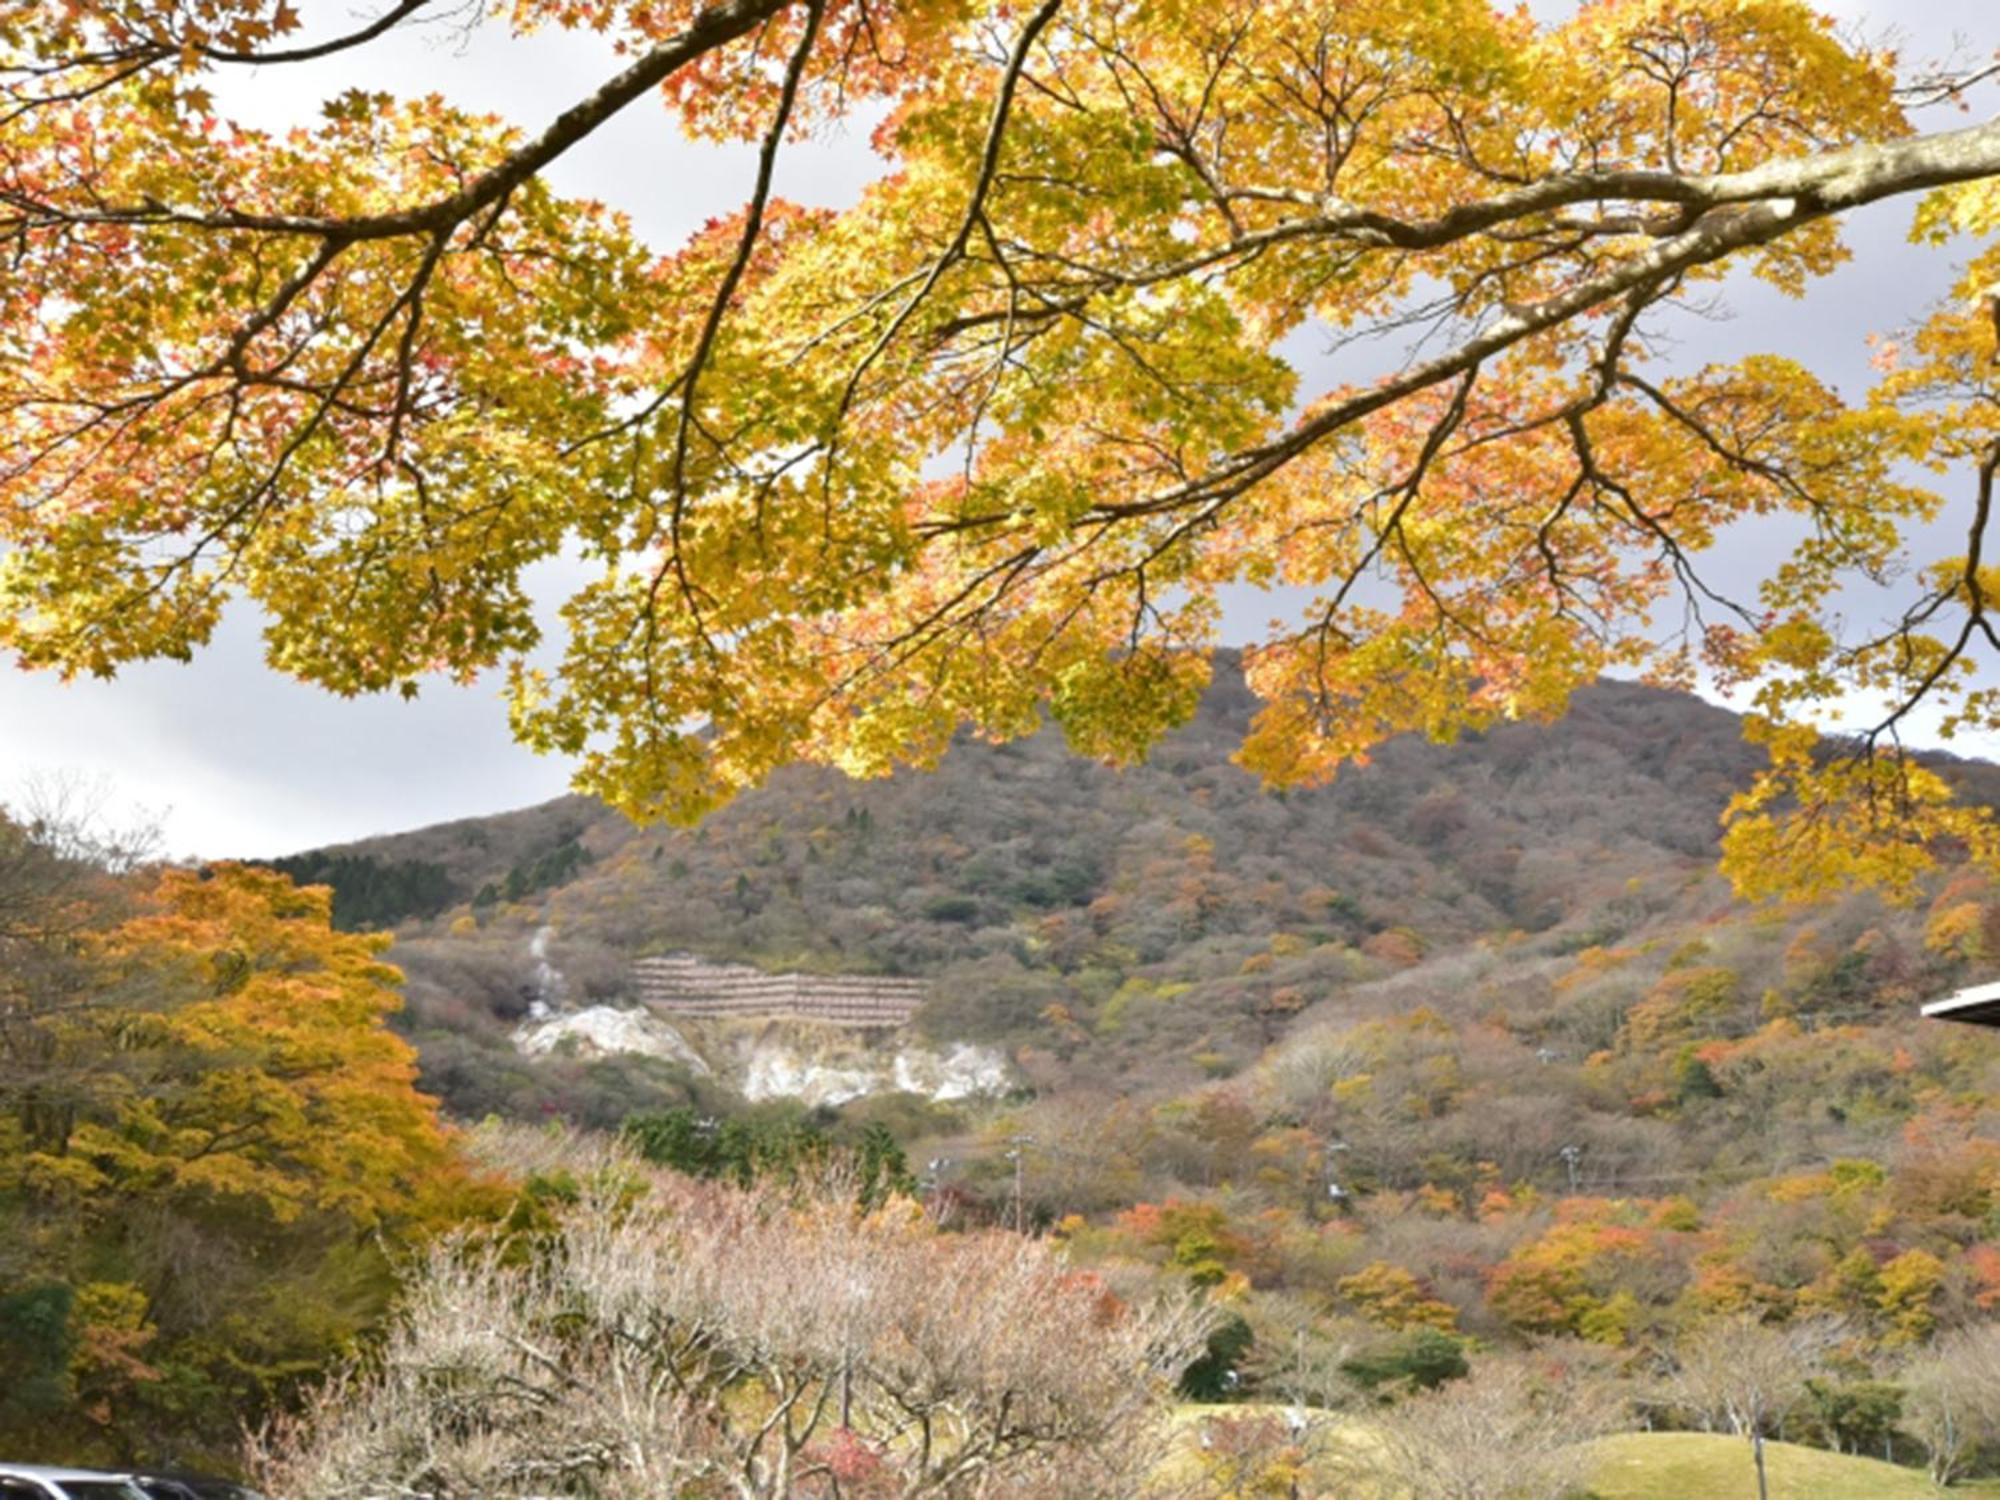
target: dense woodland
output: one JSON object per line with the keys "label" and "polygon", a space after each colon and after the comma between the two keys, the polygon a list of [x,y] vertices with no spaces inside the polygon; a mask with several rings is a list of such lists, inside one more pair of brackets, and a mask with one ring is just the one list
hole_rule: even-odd
{"label": "dense woodland", "polygon": [[[2000,1467],[2000,1038],[1917,1019],[1917,1004],[2000,964],[2000,770],[1914,752],[1907,731],[2000,733],[2000,575],[1988,535],[2000,473],[2000,125],[1936,118],[1989,107],[2000,59],[1907,57],[1797,0],[1213,2],[1209,0],[387,0],[348,20],[282,0],[0,0],[0,657],[70,677],[195,656],[234,609],[257,613],[270,666],[342,696],[501,680],[516,741],[570,759],[581,799],[336,847],[181,868],[63,817],[0,811],[0,1454],[244,1470],[277,1500],[1058,1500],[1559,1499],[1616,1486],[1597,1440],[1722,1433],[1880,1456],[1876,1478],[1984,1486]],[[924,1040],[1006,1054],[1004,1097],[863,1096],[836,1110],[749,1097],[693,1052],[529,1055],[517,1026],[554,1007],[629,1003],[632,960],[677,949],[769,968],[922,978]],[[1698,322],[1747,277],[1799,296],[1849,259],[1841,218],[1901,199],[1915,239],[1965,256],[1844,393],[1787,350],[1728,352]],[[522,60],[562,28],[596,35],[602,55],[538,127],[438,88],[382,93],[381,49],[487,24]],[[614,181],[691,181],[677,134],[741,149],[713,216],[671,244],[643,240],[630,205],[566,197],[578,152],[651,104],[657,139],[619,137]],[[785,201],[796,142],[849,135],[865,182],[837,207]],[[226,75],[321,111],[269,132],[237,119]],[[1255,593],[1292,616],[1241,634],[1230,602]],[[1755,709],[1746,722],[1663,687],[1701,682]]]}
{"label": "dense woodland", "polygon": [[[796,1159],[799,1142],[894,1138],[909,1161],[945,1160],[917,1189],[948,1225],[1013,1223],[1011,1144],[1024,1135],[1022,1219],[1085,1265],[1145,1264],[1216,1297],[1228,1315],[1185,1387],[1209,1398],[1366,1400],[1447,1384],[1472,1358],[1564,1339],[1607,1351],[1638,1388],[1630,1420],[1728,1429],[1737,1419],[1673,1390],[1667,1374],[1719,1328],[1792,1338],[1800,1384],[1767,1425],[1797,1439],[1923,1461],[1925,1359],[1985,1325],[2000,1301],[2000,1038],[1916,1018],[1920,1001],[1989,975],[2000,950],[2000,890],[1948,867],[1908,906],[1861,895],[1811,907],[1747,907],[1713,875],[1717,813],[1750,757],[1733,716],[1681,694],[1606,682],[1554,725],[1514,725],[1446,747],[1404,740],[1327,790],[1273,794],[1228,762],[1247,698],[1230,680],[1142,768],[1112,773],[1069,755],[1053,733],[1007,746],[960,743],[936,773],[865,784],[796,769],[692,831],[640,830],[578,799],[312,856],[330,874],[423,869],[455,894],[448,910],[405,918],[396,945],[410,1003],[394,1023],[417,1043],[424,1082],[455,1114],[633,1128],[656,1161],[746,1185]],[[519,1058],[507,1039],[531,995],[527,941],[546,923],[573,1002],[620,1000],[628,957],[680,947],[767,965],[926,975],[935,984],[923,1031],[1007,1048],[1028,1086],[1013,1099],[957,1107],[887,1095],[810,1117],[798,1106],[744,1106],[719,1085],[650,1059]],[[547,887],[494,901],[489,893],[552,858],[568,868]],[[1971,798],[2000,794],[1991,767],[1939,762]],[[1949,1466],[1960,1472],[2000,1457],[1968,1441]],[[725,1145],[692,1129],[715,1114]]]}
{"label": "dense woodland", "polygon": [[[959,744],[936,773],[862,784],[795,770],[694,830],[643,830],[578,799],[280,861],[319,887],[243,864],[174,870],[50,820],[4,824],[5,1084],[0,1087],[0,1435],[42,1456],[242,1463],[242,1422],[276,1418],[253,1457],[283,1493],[318,1493],[306,1475],[431,1444],[445,1466],[538,1461],[411,1398],[466,1352],[422,1320],[489,1257],[574,1257],[608,1230],[590,1217],[640,1191],[674,1207],[652,1232],[692,1256],[701,1223],[804,1214],[841,1245],[846,1215],[937,1276],[1087,1278],[1192,1351],[1132,1390],[1242,1406],[1202,1453],[1220,1495],[1317,1463],[1265,1403],[1361,1414],[1420,1461],[1448,1422],[1513,1425],[1519,1466],[1554,1390],[1591,1424],[1763,1432],[1964,1476],[2000,1465],[2000,1337],[2000,1038],[1915,1018],[1920,1000],[1988,974],[2000,947],[2000,891],[1949,865],[1904,907],[1861,895],[1814,907],[1747,907],[1713,875],[1715,816],[1747,757],[1734,717],[1683,695],[1607,682],[1553,726],[1517,725],[1446,747],[1405,741],[1327,790],[1273,794],[1227,760],[1247,699],[1227,680],[1145,766],[1119,774],[1070,756],[1053,733],[1005,746]],[[933,981],[922,1032],[1004,1048],[1023,1082],[1011,1097],[947,1105],[891,1094],[828,1110],[742,1100],[655,1058],[520,1055],[509,1039],[538,983],[529,942],[542,931],[571,1003],[620,1002],[630,957],[678,947],[769,965],[919,975]],[[763,1494],[819,1494],[792,1466],[866,1461],[820,1406],[789,1448],[655,1414],[692,1464],[775,1464]],[[1049,1428],[1011,1472],[1026,1493],[1077,1458],[1156,1467],[1172,1456]],[[663,1281],[650,1317],[727,1342],[776,1315]],[[796,1393],[830,1390],[811,1299],[793,1304]],[[839,1345],[838,1368],[874,1402],[899,1400],[890,1356]],[[462,1123],[492,1116],[601,1134],[470,1146]],[[607,1416],[548,1389],[547,1432],[589,1447]],[[1971,798],[1995,795],[1991,767],[1940,763]],[[1168,1431],[1113,1402],[1104,1433]],[[1780,1371],[1746,1409],[1730,1370]],[[1574,1482],[1571,1428],[1548,1483]],[[1048,1263],[1011,1260],[1017,1224]]]}
{"label": "dense woodland", "polygon": [[191,870],[136,864],[120,846],[47,823],[0,821],[0,1443],[13,1458],[239,1464],[244,1425],[281,1406],[378,1326],[392,1304],[398,1255],[428,1232],[499,1210],[506,1198],[465,1164],[433,1099],[417,1091],[415,1052],[384,1023],[401,1002],[383,938],[334,932],[326,893],[244,865]]}
{"label": "dense woodland", "polygon": [[[1732,716],[1685,696],[1604,683],[1554,726],[1518,725],[1447,747],[1404,741],[1328,790],[1271,794],[1227,761],[1246,699],[1226,682],[1146,766],[1115,774],[1068,755],[1056,737],[955,748],[937,773],[865,784],[794,770],[694,831],[640,830],[580,800],[282,861],[329,890],[239,864],[180,871],[50,820],[4,824],[5,1084],[0,1087],[0,1432],[17,1452],[239,1464],[243,1420],[289,1413],[347,1359],[445,1358],[394,1311],[399,1295],[444,1296],[472,1258],[584,1234],[593,1193],[543,1145],[471,1150],[453,1122],[494,1116],[622,1134],[664,1198],[699,1216],[773,1213],[917,1215],[930,1227],[896,1252],[919,1261],[959,1234],[985,1277],[1019,1223],[1044,1254],[1152,1308],[1182,1299],[1204,1344],[1170,1381],[1187,1398],[1249,1404],[1226,1450],[1245,1476],[1298,1461],[1292,1435],[1254,1415],[1272,1400],[1391,1418],[1410,1402],[1546,1402],[1552,1348],[1565,1382],[1589,1376],[1604,1424],[1762,1431],[1965,1476],[2000,1464],[1993,1310],[2000,1305],[2000,1038],[1915,1018],[1922,999],[1989,974],[2000,949],[2000,892],[1949,866],[1905,907],[1860,895],[1820,906],[1748,908],[1713,875],[1715,814],[1747,755]],[[537,983],[528,945],[543,929],[572,1003],[620,1001],[629,957],[679,947],[767,965],[923,975],[934,983],[923,1032],[1003,1047],[1023,1082],[1012,1097],[950,1105],[888,1094],[830,1110],[741,1102],[721,1083],[651,1058],[519,1055],[509,1038]],[[339,1461],[359,1435],[275,1428],[260,1460],[274,1475]],[[1749,1415],[1718,1369],[1789,1371]],[[1945,764],[1971,797],[1993,796],[1994,770]],[[797,1452],[835,1440],[815,1418]]]}
{"label": "dense woodland", "polygon": [[[1245,1476],[1303,1461],[1260,1402],[1364,1413],[1391,1433],[1406,1403],[1457,1402],[1488,1423],[1587,1377],[1603,1424],[1762,1431],[1965,1476],[2000,1464],[1993,1310],[2000,1305],[2000,1038],[1915,1017],[1922,999],[1988,974],[2000,947],[2000,891],[1949,864],[1906,906],[1862,895],[1812,907],[1746,907],[1713,874],[1715,814],[1747,755],[1732,716],[1680,694],[1604,683],[1554,726],[1517,725],[1448,747],[1403,741],[1328,790],[1272,794],[1227,761],[1246,699],[1226,682],[1146,766],[1116,774],[1070,756],[1055,736],[955,748],[937,773],[862,784],[795,770],[693,831],[640,830],[579,800],[284,861],[329,889],[242,864],[178,870],[49,820],[1,824],[5,1082],[0,1088],[0,1435],[43,1456],[241,1461],[242,1420],[279,1416],[257,1459],[273,1476],[380,1454],[348,1419],[378,1400],[387,1424],[451,1421],[395,1395],[451,1354],[408,1318],[485,1255],[579,1255],[607,1182],[563,1167],[554,1144],[468,1149],[462,1123],[494,1115],[624,1136],[627,1176],[698,1222],[806,1212],[837,1238],[859,1213],[915,1262],[1000,1277],[1017,1223],[1052,1263],[1019,1275],[1096,1277],[1196,1349],[1163,1379],[1187,1398],[1249,1404],[1224,1449]],[[768,965],[925,975],[934,986],[921,1031],[1003,1047],[1023,1082],[1011,1097],[950,1105],[886,1094],[833,1110],[741,1102],[722,1084],[652,1058],[519,1055],[509,1038],[537,985],[529,940],[542,931],[571,1003],[620,1001],[630,957],[677,947]],[[302,1427],[285,1414],[355,1356],[371,1394]],[[773,1312],[706,1304],[680,1315],[728,1332]],[[1071,1441],[1054,1429],[1018,1473],[1027,1493]],[[1726,1371],[1785,1371],[1746,1411]],[[1994,795],[1991,767],[1940,763],[1971,798]],[[840,1438],[820,1413],[779,1468]],[[702,1463],[748,1462],[733,1436],[709,1434]],[[598,1430],[551,1392],[553,1433]],[[831,1378],[802,1351],[801,1392]],[[800,1340],[826,1311],[795,1305]]]}

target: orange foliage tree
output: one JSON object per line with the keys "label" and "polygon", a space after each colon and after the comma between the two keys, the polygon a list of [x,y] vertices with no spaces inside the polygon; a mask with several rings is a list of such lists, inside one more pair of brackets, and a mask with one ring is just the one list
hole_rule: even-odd
{"label": "orange foliage tree", "polygon": [[483,1206],[484,1194],[459,1164],[434,1102],[416,1089],[415,1052],[387,1028],[400,976],[379,958],[387,939],[334,932],[325,888],[300,889],[270,871],[230,865],[162,872],[123,919],[73,937],[83,979],[54,996],[21,995],[6,1013],[8,1055],[33,1062],[32,1073],[0,1094],[0,1223],[12,1251],[0,1285],[0,1322],[10,1348],[0,1359],[0,1430],[11,1449],[33,1456],[206,1457],[232,1453],[242,1422],[356,1339],[386,1307],[395,1245]]}

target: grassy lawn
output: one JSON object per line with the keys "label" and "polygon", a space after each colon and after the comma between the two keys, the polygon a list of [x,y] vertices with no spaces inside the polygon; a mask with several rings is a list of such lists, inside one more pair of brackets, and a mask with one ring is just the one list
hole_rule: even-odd
{"label": "grassy lawn", "polygon": [[[1728,1436],[1676,1432],[1622,1434],[1599,1444],[1603,1459],[1592,1494],[1599,1500],[1684,1500],[1756,1496],[1755,1477],[1748,1443]],[[1772,1500],[1930,1500],[1939,1496],[2000,1497],[2000,1485],[1988,1480],[1939,1491],[1920,1470],[1783,1443],[1766,1443],[1766,1467]]]}
{"label": "grassy lawn", "polygon": [[[1596,1500],[1754,1500],[1757,1486],[1748,1443],[1723,1435],[1671,1432],[1621,1434],[1599,1442],[1600,1462],[1589,1496]],[[1941,1490],[1931,1485],[1923,1471],[1776,1441],[1765,1446],[1771,1500],[2000,1500],[2000,1480],[1984,1480]],[[1195,1473],[1192,1448],[1203,1419],[1282,1415],[1283,1406],[1244,1404],[1229,1406],[1183,1405],[1173,1417],[1186,1445],[1170,1463],[1167,1476],[1185,1481]],[[1321,1428],[1317,1443],[1366,1444],[1366,1423],[1336,1420],[1331,1429]],[[1328,1474],[1329,1492],[1361,1500],[1350,1479],[1333,1488]]]}

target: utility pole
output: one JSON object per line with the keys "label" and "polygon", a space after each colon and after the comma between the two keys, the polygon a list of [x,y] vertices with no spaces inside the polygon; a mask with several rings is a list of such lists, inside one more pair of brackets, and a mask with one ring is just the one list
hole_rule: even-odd
{"label": "utility pole", "polygon": [[1010,1149],[1005,1155],[1014,1165],[1013,1208],[1014,1226],[1017,1233],[1025,1233],[1025,1213],[1024,1180],[1025,1146],[1034,1143],[1034,1137],[1026,1134],[1016,1134],[1010,1138]]}
{"label": "utility pole", "polygon": [[1583,1149],[1573,1143],[1562,1146],[1558,1154],[1564,1163],[1567,1170],[1570,1196],[1575,1196],[1579,1188],[1579,1177],[1578,1168]]}

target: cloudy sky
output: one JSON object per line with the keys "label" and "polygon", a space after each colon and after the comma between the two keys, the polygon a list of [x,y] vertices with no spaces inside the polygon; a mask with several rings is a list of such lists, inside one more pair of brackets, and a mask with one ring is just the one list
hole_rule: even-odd
{"label": "cloudy sky", "polygon": [[[270,854],[527,804],[564,791],[569,768],[512,744],[495,686],[430,686],[419,699],[341,700],[282,678],[262,666],[257,617],[242,608],[227,617],[214,644],[191,665],[161,663],[129,668],[113,681],[64,685],[46,675],[0,672],[0,802],[19,799],[32,781],[66,777],[96,788],[112,817],[155,816],[173,854]],[[367,50],[361,77],[353,61],[231,74],[218,89],[224,108],[246,122],[271,128],[310,122],[321,100],[354,85],[400,93],[432,90],[535,128],[596,85],[617,63],[597,38],[562,33],[513,42],[499,25],[415,27]],[[1687,355],[1696,363],[1766,348],[1798,356],[1851,394],[1868,384],[1867,336],[1915,320],[1949,284],[1952,256],[1906,245],[1907,208],[1890,205],[1850,224],[1855,261],[1798,303],[1756,285],[1732,290],[1729,318],[1689,329]],[[627,211],[648,241],[663,249],[741,201],[750,150],[684,142],[661,109],[638,104],[562,159],[550,174],[561,192],[600,199]],[[1960,44],[1979,52],[2000,45],[1992,0],[1841,1],[1827,8],[1877,34],[1892,26],[1912,59],[1942,58]],[[837,206],[851,201],[878,166],[861,128],[793,148],[783,158],[778,191],[796,200]],[[316,0],[305,7],[312,28],[341,29],[380,1]],[[1229,622],[1234,639],[1250,639],[1279,608],[1246,597]],[[1733,538],[1725,567],[1746,575],[1770,555],[1771,544]],[[1550,0],[1534,8],[1545,15],[1568,7]],[[1935,112],[1930,129],[1958,122]]]}

